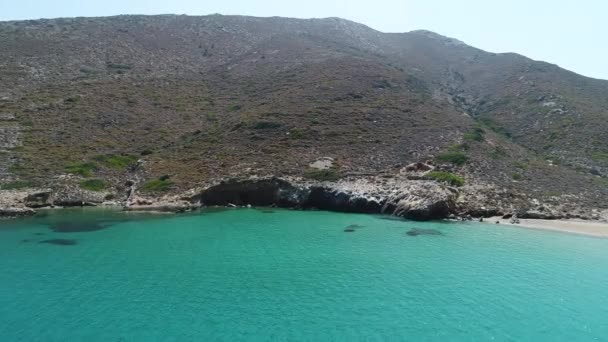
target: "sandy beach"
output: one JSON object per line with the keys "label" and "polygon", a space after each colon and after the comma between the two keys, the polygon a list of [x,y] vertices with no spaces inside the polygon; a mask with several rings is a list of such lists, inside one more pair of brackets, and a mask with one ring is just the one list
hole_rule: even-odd
{"label": "sandy beach", "polygon": [[515,224],[510,223],[510,219],[504,219],[501,217],[493,217],[485,220],[485,221],[491,223],[500,222],[500,225],[512,226],[524,228],[536,229],[568,233],[573,234],[589,236],[604,238],[608,238],[608,222],[577,220],[553,220],[531,219],[519,219],[521,223]]}

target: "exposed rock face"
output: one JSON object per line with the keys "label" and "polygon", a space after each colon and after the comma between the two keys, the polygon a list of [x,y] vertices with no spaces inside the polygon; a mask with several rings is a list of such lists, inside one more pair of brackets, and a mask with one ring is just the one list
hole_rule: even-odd
{"label": "exposed rock face", "polygon": [[200,195],[195,197],[194,200],[199,202],[203,205],[226,205],[230,204],[239,205],[244,205],[248,204],[262,206],[276,205],[282,207],[297,207],[305,205],[310,194],[310,190],[297,187],[286,181],[276,178],[271,179],[249,180],[240,181],[236,180],[227,181],[205,189]]}
{"label": "exposed rock face", "polygon": [[382,213],[389,213],[393,215],[415,220],[426,220],[446,218],[455,210],[455,202],[458,195],[457,191],[448,188],[439,184],[432,182],[423,182],[419,181],[414,183],[407,183],[407,185],[394,195],[388,198],[382,209]]}
{"label": "exposed rock face", "polygon": [[563,216],[554,211],[544,207],[540,207],[532,209],[522,209],[517,212],[517,217],[523,219],[546,219],[544,220],[559,219]]}
{"label": "exposed rock face", "polygon": [[102,192],[97,192],[79,189],[77,188],[70,188],[66,187],[57,191],[53,193],[52,197],[52,201],[54,205],[66,207],[75,206],[93,206],[103,202],[107,194]]}
{"label": "exposed rock face", "polygon": [[416,220],[422,220],[441,219],[446,217],[454,210],[457,193],[444,186],[433,182],[417,181],[406,181],[397,189],[390,189],[374,188],[376,193],[362,192],[362,188],[346,182],[339,183],[295,185],[288,181],[276,178],[224,182],[206,189],[193,199],[203,205],[244,205],[248,204],[264,206],[275,205],[281,207],[314,208],[325,210],[348,212],[373,213],[384,213]]}
{"label": "exposed rock face", "polygon": [[334,159],[330,157],[323,157],[318,159],[309,165],[309,167],[320,170],[324,170],[331,169],[334,165]]}
{"label": "exposed rock face", "polygon": [[25,199],[25,206],[32,208],[38,208],[52,206],[51,197],[52,193],[49,189],[45,191],[41,191],[32,193],[27,195]]}
{"label": "exposed rock face", "polygon": [[326,210],[346,212],[373,213],[379,213],[381,209],[381,203],[375,199],[366,197],[360,194],[342,191],[328,186],[313,186],[310,190],[310,194],[307,200],[304,204],[305,207],[311,207]]}
{"label": "exposed rock face", "polygon": [[608,210],[605,210],[599,213],[599,220],[606,222],[608,222]]}
{"label": "exposed rock face", "polygon": [[178,197],[165,197],[154,199],[144,198],[136,196],[131,196],[127,202],[123,210],[132,211],[142,211],[165,212],[183,212],[199,208],[200,204],[193,203],[189,200]]}
{"label": "exposed rock face", "polygon": [[16,217],[27,216],[35,214],[35,212],[33,209],[25,207],[0,207],[0,218],[4,217],[13,218],[11,217]]}
{"label": "exposed rock face", "polygon": [[9,218],[23,216],[31,215],[35,213],[33,209],[26,207],[23,200],[27,196],[27,192],[23,191],[16,191],[0,190],[0,218],[5,217]]}
{"label": "exposed rock face", "polygon": [[418,174],[422,175],[434,169],[435,167],[429,163],[417,162],[409,164],[401,170],[400,171],[401,174]]}

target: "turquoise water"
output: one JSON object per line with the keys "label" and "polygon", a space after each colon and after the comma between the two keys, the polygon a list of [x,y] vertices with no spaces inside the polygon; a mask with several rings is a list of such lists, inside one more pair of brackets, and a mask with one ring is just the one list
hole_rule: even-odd
{"label": "turquoise water", "polygon": [[[145,216],[97,210],[85,211],[71,210],[48,212],[46,216],[0,223],[0,341],[356,341],[608,341],[608,240],[482,224],[424,223],[390,220],[379,216],[279,210],[238,209],[179,216]],[[413,228],[434,229],[444,235],[406,235]],[[350,225],[355,232],[343,232]]]}

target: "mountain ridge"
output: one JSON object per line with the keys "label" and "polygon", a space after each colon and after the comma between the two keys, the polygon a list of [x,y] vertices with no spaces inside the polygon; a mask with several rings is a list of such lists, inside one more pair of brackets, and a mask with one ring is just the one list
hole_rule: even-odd
{"label": "mountain ridge", "polygon": [[[301,19],[236,16],[127,16],[0,22],[0,87],[0,119],[0,126],[9,138],[4,145],[5,162],[0,164],[0,175],[5,184],[23,181],[39,186],[78,186],[84,177],[103,180],[107,191],[121,193],[127,180],[140,179],[140,186],[168,175],[172,182],[166,191],[177,192],[228,177],[266,174],[305,178],[313,161],[327,156],[336,160],[335,172],[346,178],[359,174],[396,174],[409,163],[433,161],[439,169],[464,177],[467,185],[490,184],[533,199],[576,198],[575,202],[594,207],[606,206],[608,167],[608,81],[587,78],[545,62],[537,62],[520,55],[487,52],[437,34],[419,30],[403,33],[384,33],[344,19]],[[106,160],[120,156],[141,161],[117,168]],[[74,165],[92,165],[87,172],[74,172]]]}

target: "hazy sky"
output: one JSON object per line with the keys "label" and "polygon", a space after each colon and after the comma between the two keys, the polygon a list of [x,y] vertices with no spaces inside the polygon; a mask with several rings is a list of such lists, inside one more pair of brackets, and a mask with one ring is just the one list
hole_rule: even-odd
{"label": "hazy sky", "polygon": [[461,40],[473,46],[494,52],[516,52],[538,60],[544,60],[590,77],[608,79],[608,0],[458,0],[375,0],[371,1],[345,0],[338,1],[320,0],[289,1],[284,0],[85,0],[0,0],[0,20],[8,20],[84,16],[103,16],[121,14],[164,14],[168,13],[198,15],[217,13],[262,16],[279,16],[305,18],[340,17],[359,22],[384,32],[404,32],[417,29],[426,29]]}

